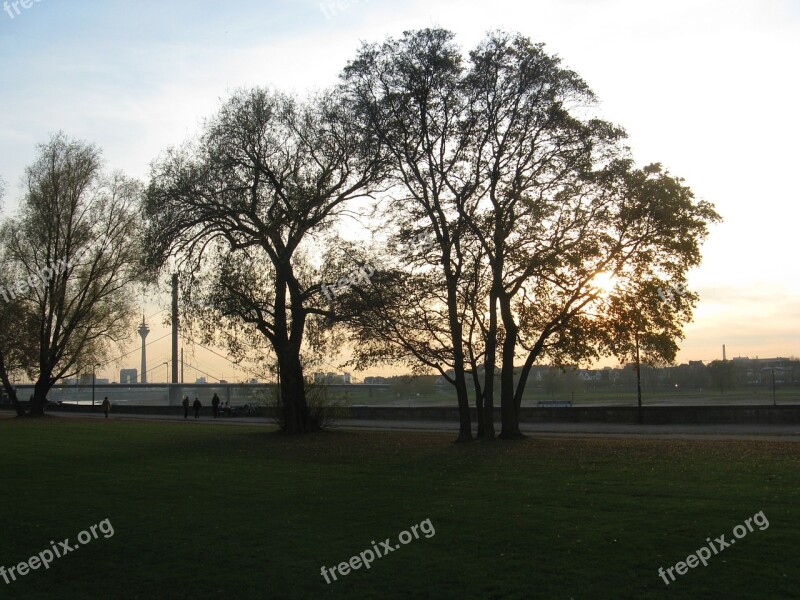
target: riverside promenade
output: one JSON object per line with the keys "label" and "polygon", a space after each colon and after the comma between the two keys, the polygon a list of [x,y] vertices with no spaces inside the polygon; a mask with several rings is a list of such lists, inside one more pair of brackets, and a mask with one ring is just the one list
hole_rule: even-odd
{"label": "riverside promenade", "polygon": [[[594,437],[715,440],[737,439],[788,442],[800,442],[800,423],[714,423],[692,424],[655,424],[588,422],[520,422],[521,432],[531,437]],[[456,420],[386,419],[344,418],[336,421],[330,429],[338,430],[384,430],[457,433],[459,427]],[[186,422],[187,426],[205,425],[224,426],[258,426],[275,429],[272,419],[265,417],[220,417],[216,419],[206,414],[200,419],[184,419],[182,415],[112,412],[108,421]],[[105,421],[101,411],[52,411],[48,415],[54,419],[76,419]],[[0,411],[0,419],[13,419],[15,415],[9,410]],[[496,422],[496,431],[500,429]]]}

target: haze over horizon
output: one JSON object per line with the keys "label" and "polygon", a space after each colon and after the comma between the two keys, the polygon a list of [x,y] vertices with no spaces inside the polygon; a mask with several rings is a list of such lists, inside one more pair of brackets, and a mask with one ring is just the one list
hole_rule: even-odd
{"label": "haze over horizon", "polygon": [[[286,0],[262,3],[246,0],[223,6],[210,2],[104,2],[41,0],[27,9],[0,9],[0,51],[4,59],[4,82],[0,108],[0,175],[10,186],[3,211],[12,212],[20,197],[19,181],[37,148],[55,130],[93,143],[103,150],[107,166],[147,181],[149,163],[168,147],[193,136],[234,90],[259,84],[299,93],[331,85],[362,41],[378,42],[409,29],[438,26],[454,31],[461,46],[468,50],[490,29],[517,31],[541,43],[581,76],[598,95],[602,117],[625,126],[636,163],[660,162],[685,180],[698,197],[713,202],[725,221],[713,227],[703,248],[704,264],[689,275],[689,287],[701,294],[694,321],[688,328],[676,361],[720,359],[722,343],[727,345],[727,356],[800,356],[800,269],[796,266],[797,192],[793,180],[800,121],[788,101],[800,92],[795,72],[800,52],[800,5],[790,0],[690,1],[651,3],[645,8],[633,0],[494,2],[488,15],[485,2],[345,0],[338,4]],[[198,367],[233,382],[249,376],[210,352],[197,349]],[[100,375],[117,380],[120,367],[138,366],[138,336],[132,331],[130,355],[117,366],[100,371]],[[150,368],[169,357],[169,338],[147,349]],[[151,341],[167,333],[160,313],[149,321]],[[144,308],[148,316],[169,305],[165,295]],[[371,369],[368,374],[399,372],[390,367]],[[334,370],[339,361],[332,358],[325,370]]]}

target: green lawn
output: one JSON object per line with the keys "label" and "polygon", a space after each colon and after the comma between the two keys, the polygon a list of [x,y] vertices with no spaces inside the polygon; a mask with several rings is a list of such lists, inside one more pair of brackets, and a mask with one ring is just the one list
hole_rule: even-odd
{"label": "green lawn", "polygon": [[[99,522],[109,518],[114,537],[102,537],[8,585],[0,579],[1,598],[576,598],[800,598],[800,566],[795,552],[800,533],[800,445],[793,443],[548,438],[454,445],[449,434],[335,432],[290,439],[262,427],[66,419],[54,417],[43,420],[0,419],[4,458],[0,481],[4,499],[0,532],[0,564],[7,568]],[[657,568],[672,566],[713,538],[726,534],[759,511],[765,512],[770,528],[755,531],[666,587]],[[429,518],[436,535],[419,539],[327,585],[319,569],[334,566],[386,539]]]}

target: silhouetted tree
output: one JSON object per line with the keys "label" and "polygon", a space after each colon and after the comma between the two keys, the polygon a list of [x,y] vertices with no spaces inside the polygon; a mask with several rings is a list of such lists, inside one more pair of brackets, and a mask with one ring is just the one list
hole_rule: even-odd
{"label": "silhouetted tree", "polygon": [[[440,359],[429,362],[455,386],[459,413],[459,442],[473,439],[465,374],[467,367],[463,337],[463,305],[459,301],[459,285],[464,276],[465,258],[462,246],[466,229],[459,217],[458,205],[467,201],[477,190],[475,169],[464,169],[463,164],[470,140],[463,130],[464,95],[461,90],[463,69],[460,51],[452,42],[453,34],[443,30],[426,29],[407,33],[399,40],[389,39],[381,45],[365,44],[342,73],[343,88],[371,130],[386,146],[392,161],[392,198],[388,210],[403,231],[428,231],[436,242],[436,251],[427,253],[425,257],[439,272],[428,276],[430,303],[419,307],[411,321],[428,321],[422,313],[428,311],[445,316],[446,329],[442,329],[438,321],[431,327],[446,337],[432,338],[432,331],[421,330],[415,341],[411,335],[398,342],[398,350],[405,355],[447,354],[453,369],[452,377],[447,374]],[[384,315],[385,332],[407,317],[402,311]],[[381,336],[388,343],[392,343],[389,337]]]}
{"label": "silhouetted tree", "polygon": [[[465,382],[460,374],[468,369],[473,334],[480,330],[484,375],[492,373],[500,350],[502,437],[519,437],[519,409],[528,375],[535,362],[576,363],[607,353],[623,356],[629,351],[635,332],[641,330],[647,351],[663,360],[670,360],[696,297],[684,287],[686,271],[700,262],[699,244],[707,234],[707,224],[719,218],[709,203],[695,202],[690,189],[656,165],[636,169],[624,146],[624,130],[591,116],[595,99],[585,82],[538,46],[518,34],[492,33],[463,61],[450,32],[439,30],[408,31],[402,39],[363,47],[344,72],[344,86],[369,124],[391,150],[398,201],[389,205],[389,213],[401,219],[405,227],[424,226],[434,232],[438,250],[432,255],[441,279],[439,296],[430,293],[429,306],[446,306],[460,416],[460,439],[468,439],[469,417]],[[493,377],[483,377],[484,436],[492,438]],[[464,289],[483,294],[468,304],[486,325],[465,333]],[[616,291],[602,291],[594,282],[604,273],[616,280]],[[668,304],[657,291],[664,287],[677,290]],[[402,310],[383,323],[389,327],[408,314]],[[421,297],[411,310],[423,314],[425,306]],[[524,359],[518,378],[514,378],[516,358]],[[472,268],[470,258],[480,256],[480,268]],[[470,283],[475,272],[483,279],[480,285]],[[420,334],[417,346],[431,344]]]}
{"label": "silhouetted tree", "polygon": [[11,396],[8,371],[24,369],[35,381],[31,414],[43,415],[47,395],[56,380],[77,374],[106,357],[111,344],[121,344],[130,337],[136,308],[130,289],[142,280],[139,205],[142,190],[141,185],[119,173],[103,174],[99,149],[58,134],[39,147],[39,157],[26,169],[25,192],[18,214],[4,222],[0,231],[4,287],[3,300],[10,300],[2,312],[13,310],[17,321],[2,337],[16,336],[0,362],[0,375]]}
{"label": "silhouetted tree", "polygon": [[153,168],[146,213],[149,222],[150,264],[164,268],[173,259],[181,275],[185,313],[208,340],[220,332],[231,353],[238,358],[270,348],[277,356],[285,430],[289,434],[316,430],[305,399],[302,352],[306,341],[321,343],[321,322],[332,315],[321,288],[326,272],[313,267],[314,243],[322,241],[349,201],[368,195],[382,178],[383,158],[379,143],[369,136],[343,100],[332,93],[302,104],[287,96],[261,89],[237,92],[205,127],[200,139],[168,152]]}
{"label": "silhouetted tree", "polygon": [[[0,380],[18,415],[23,416],[25,412],[20,403],[10,378],[26,374],[26,369],[36,364],[37,355],[35,342],[37,329],[32,314],[23,312],[23,297],[11,297],[9,290],[13,289],[15,284],[10,277],[13,271],[3,268],[0,272],[0,285],[7,295],[0,304]],[[0,265],[5,265],[10,262],[6,256],[6,248],[0,244]],[[4,182],[0,178],[0,201],[2,201],[5,190]]]}

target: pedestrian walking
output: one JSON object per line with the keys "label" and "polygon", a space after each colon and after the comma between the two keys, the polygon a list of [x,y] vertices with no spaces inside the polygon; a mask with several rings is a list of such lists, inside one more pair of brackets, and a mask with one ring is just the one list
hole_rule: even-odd
{"label": "pedestrian walking", "polygon": [[196,397],[193,403],[193,406],[195,414],[195,419],[199,419],[200,415],[200,411],[202,407],[202,405],[198,397]]}
{"label": "pedestrian walking", "polygon": [[109,412],[111,408],[111,402],[110,402],[108,397],[106,396],[103,401],[101,405],[106,419],[107,417],[108,419]]}
{"label": "pedestrian walking", "polygon": [[182,404],[184,411],[184,419],[188,418],[189,410],[189,400],[188,396],[185,396],[182,402]]}
{"label": "pedestrian walking", "polygon": [[217,418],[219,414],[219,411],[220,399],[216,393],[215,393],[212,399],[212,406],[213,418]]}

